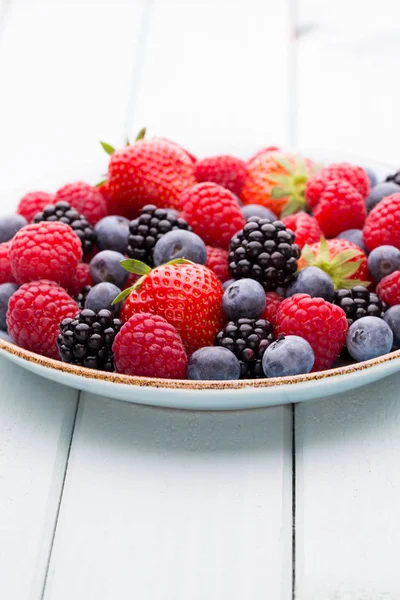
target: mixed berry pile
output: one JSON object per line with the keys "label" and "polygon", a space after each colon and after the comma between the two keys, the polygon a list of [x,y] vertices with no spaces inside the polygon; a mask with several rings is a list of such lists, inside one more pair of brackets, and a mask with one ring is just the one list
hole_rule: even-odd
{"label": "mixed berry pile", "polygon": [[83,182],[69,183],[54,193],[31,191],[20,200],[16,214],[0,217],[0,328],[7,331],[17,345],[37,353],[83,367],[138,376],[202,380],[250,379],[302,374],[334,367],[340,357],[359,362],[381,356],[400,346],[400,171],[379,182],[372,171],[344,162],[321,166],[307,158],[284,152],[275,147],[263,148],[247,161],[228,155],[198,159],[174,142],[161,138],[145,139],[142,132],[137,141],[119,150],[103,144],[110,157],[107,179],[96,187]]}

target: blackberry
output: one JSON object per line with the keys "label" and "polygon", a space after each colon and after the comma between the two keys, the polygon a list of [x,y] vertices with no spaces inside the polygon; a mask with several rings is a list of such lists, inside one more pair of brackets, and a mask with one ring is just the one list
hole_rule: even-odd
{"label": "blackberry", "polygon": [[81,310],[83,310],[85,306],[85,302],[88,295],[92,287],[91,285],[87,285],[82,288],[78,295],[74,298],[78,305]]}
{"label": "blackberry", "polygon": [[75,319],[67,318],[60,323],[60,333],[57,339],[57,345],[61,359],[65,362],[89,368],[111,372],[114,372],[114,360],[112,346],[116,335],[122,326],[122,322],[118,319],[114,318],[110,311],[103,309],[96,313],[88,309],[83,309]]}
{"label": "blackberry", "polygon": [[164,234],[177,229],[181,229],[191,231],[192,229],[184,219],[178,217],[174,211],[158,208],[154,205],[146,205],[142,210],[140,216],[130,222],[127,253],[130,258],[142,261],[152,268],[154,266],[153,253],[156,243]]}
{"label": "blackberry", "polygon": [[272,291],[278,287],[287,288],[292,281],[297,268],[297,262],[301,253],[300,249],[295,242],[295,234],[280,221],[272,221],[267,219],[254,216],[249,218],[244,228],[231,239],[228,261],[230,277],[234,279],[251,278],[259,281],[266,291]]}
{"label": "blackberry", "polygon": [[38,223],[43,221],[52,222],[58,221],[68,225],[71,227],[81,241],[83,254],[86,255],[90,254],[96,242],[96,233],[85,217],[79,213],[76,209],[71,207],[66,201],[61,201],[53,205],[49,205],[44,208],[43,211],[36,214],[33,220],[34,223]]}
{"label": "blackberry", "polygon": [[369,316],[373,316],[382,318],[388,307],[386,303],[382,302],[374,292],[369,292],[364,286],[354,286],[351,290],[341,289],[337,290],[334,294],[333,303],[341,307],[345,311],[349,327],[355,321],[363,317]]}
{"label": "blackberry", "polygon": [[262,366],[262,358],[266,349],[273,341],[272,333],[273,327],[269,320],[242,318],[235,321],[230,321],[223,330],[218,333],[215,340],[215,345],[224,347],[232,351],[239,360],[241,370],[240,379],[255,378],[260,378],[265,377]]}
{"label": "blackberry", "polygon": [[396,185],[400,185],[400,169],[397,170],[397,171],[387,176],[385,180],[387,182],[392,182],[398,184]]}

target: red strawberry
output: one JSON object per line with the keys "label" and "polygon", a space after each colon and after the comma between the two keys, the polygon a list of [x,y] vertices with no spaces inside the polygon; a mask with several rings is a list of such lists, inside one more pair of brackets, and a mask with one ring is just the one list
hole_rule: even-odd
{"label": "red strawberry", "polygon": [[246,175],[246,164],[241,159],[228,155],[222,155],[198,160],[195,166],[195,176],[198,182],[212,182],[220,185],[240,197],[240,195]]}
{"label": "red strawberry", "polygon": [[318,243],[322,235],[321,229],[315,218],[304,212],[299,212],[295,214],[290,215],[282,219],[284,224],[295,233],[295,242],[301,249],[306,244]]}
{"label": "red strawberry", "polygon": [[[143,312],[157,314],[163,317],[176,328],[182,339],[188,354],[202,347],[212,345],[216,334],[221,328],[223,322],[222,301],[223,291],[222,286],[216,275],[205,266],[182,261],[165,264],[150,271],[149,267],[138,261],[126,261],[126,265],[129,269],[138,271],[137,265],[140,265],[140,272],[146,274],[136,285],[124,304],[121,315],[122,320],[127,321],[134,313]],[[130,293],[128,289],[121,294],[125,297]]]}
{"label": "red strawberry", "polygon": [[48,205],[54,204],[54,195],[41,191],[34,191],[26,194],[20,201],[17,208],[17,213],[23,215],[30,224],[36,214],[40,212]]}
{"label": "red strawberry", "polygon": [[113,348],[115,367],[117,372],[136,376],[155,377],[173,379],[184,379],[186,374],[187,356],[181,339],[176,329],[161,316],[148,313],[136,313],[122,327],[114,340]]}
{"label": "red strawberry", "polygon": [[348,326],[346,315],[341,307],[331,304],[321,298],[312,298],[305,294],[297,294],[284,300],[279,307],[277,315],[277,335],[298,335],[309,342],[315,354],[314,371],[329,369],[340,353],[345,343]]}
{"label": "red strawberry", "polygon": [[375,207],[369,214],[366,220],[363,232],[364,241],[369,251],[371,251],[381,245],[391,245],[400,249],[400,193],[396,193],[385,198],[375,206]]}
{"label": "red strawberry", "polygon": [[367,214],[364,198],[361,195],[352,185],[345,180],[331,179],[324,182],[324,186],[320,195],[318,204],[314,209],[314,216],[326,237],[334,237],[344,231],[351,229],[360,229],[363,227]]}
{"label": "red strawberry", "polygon": [[266,292],[266,305],[264,310],[260,318],[268,321],[275,327],[277,323],[277,314],[279,307],[283,300],[281,296],[275,292]]}
{"label": "red strawberry", "polygon": [[394,271],[394,272],[384,277],[379,283],[377,287],[377,294],[381,301],[386,302],[390,306],[400,304],[400,271]]}
{"label": "red strawberry", "polygon": [[84,182],[76,182],[65,185],[56,192],[55,198],[55,202],[66,201],[69,205],[77,210],[80,214],[84,215],[91,225],[95,225],[98,221],[107,216],[107,208],[105,199],[99,189]]}
{"label": "red strawberry", "polygon": [[343,239],[336,239],[326,240],[322,237],[320,242],[304,246],[301,257],[298,264],[299,269],[309,266],[315,266],[320,268],[326,272],[332,279],[336,290],[343,288],[350,289],[356,285],[370,286],[371,279],[368,270],[368,264],[366,255],[360,248],[351,242]]}
{"label": "red strawberry", "polygon": [[180,197],[182,208],[181,217],[187,221],[195,233],[200,236],[207,245],[218,247],[228,250],[230,241],[235,234],[244,227],[246,221],[232,193],[228,190],[214,183],[199,183],[183,191]]}
{"label": "red strawberry", "polygon": [[305,192],[305,197],[308,204],[311,208],[316,207],[320,199],[321,194],[325,188],[325,182],[332,180],[345,180],[357,190],[364,200],[369,195],[370,184],[368,176],[362,167],[343,162],[344,163],[334,163],[326,167],[321,170],[307,181]]}
{"label": "red strawberry", "polygon": [[12,273],[11,269],[11,265],[9,255],[11,245],[11,241],[9,242],[0,243],[0,284],[7,283],[15,283],[16,281]]}
{"label": "red strawberry", "polygon": [[207,245],[207,260],[206,265],[210,270],[214,272],[222,283],[223,283],[229,279],[228,268],[228,251],[220,248],[214,248]]}
{"label": "red strawberry", "polygon": [[180,208],[180,193],[187,187],[195,183],[193,164],[187,153],[176,145],[161,139],[141,139],[136,142],[112,153],[108,170],[109,209],[113,214],[117,214],[131,218],[138,216],[142,208],[147,204],[154,204],[161,208]]}
{"label": "red strawberry", "polygon": [[161,137],[156,137],[158,138],[152,138],[154,139],[166,142],[176,147],[181,151],[185,152],[190,159],[192,163],[196,163],[197,162],[197,158],[191,153],[180,145],[173,141],[169,139]]}
{"label": "red strawberry", "polygon": [[252,155],[248,161],[249,162],[253,161],[253,160],[258,158],[259,156],[263,156],[265,153],[270,152],[279,152],[281,151],[279,147],[271,145],[271,146],[261,148],[253,155]]}

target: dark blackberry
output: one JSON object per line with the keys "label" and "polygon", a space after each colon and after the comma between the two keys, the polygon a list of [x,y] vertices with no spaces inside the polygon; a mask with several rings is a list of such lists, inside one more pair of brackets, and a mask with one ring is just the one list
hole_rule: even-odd
{"label": "dark blackberry", "polygon": [[127,253],[130,258],[142,261],[151,267],[154,266],[153,257],[154,246],[159,239],[166,233],[173,230],[180,229],[191,231],[192,229],[184,219],[180,218],[171,210],[159,208],[153,205],[146,205],[142,210],[139,217],[131,221],[129,227],[130,233],[128,239],[128,246]]}
{"label": "dark blackberry", "polygon": [[273,327],[269,320],[241,318],[235,321],[230,321],[223,330],[218,333],[215,340],[215,345],[224,347],[232,351],[239,360],[241,369],[240,379],[255,378],[261,378],[265,376],[262,367],[262,358],[266,349],[273,341],[272,333]]}
{"label": "dark blackberry", "polygon": [[79,238],[81,240],[83,255],[89,255],[96,243],[96,233],[85,217],[79,213],[76,209],[71,207],[66,201],[61,201],[53,205],[49,205],[44,208],[43,211],[36,214],[33,220],[34,223],[38,223],[43,221],[52,222],[58,221],[70,226]]}
{"label": "dark blackberry", "polygon": [[79,293],[75,298],[75,300],[81,310],[84,309],[87,296],[92,288],[91,284],[83,287]]}
{"label": "dark blackberry", "polygon": [[398,184],[396,185],[400,185],[400,169],[397,170],[397,171],[387,176],[385,180],[387,182],[392,182]]}
{"label": "dark blackberry", "polygon": [[354,286],[351,290],[343,289],[337,290],[334,295],[333,303],[341,307],[345,312],[349,326],[355,321],[366,316],[373,316],[382,318],[388,307],[386,303],[382,302],[374,292],[369,292],[364,286]]}
{"label": "dark blackberry", "polygon": [[119,319],[114,318],[110,311],[103,309],[96,313],[88,309],[83,309],[75,319],[67,318],[60,323],[60,333],[57,339],[57,345],[61,359],[65,362],[94,369],[114,372],[114,362],[112,348],[115,336],[123,325]]}
{"label": "dark blackberry", "polygon": [[297,262],[301,253],[300,249],[295,243],[295,234],[280,221],[272,221],[267,219],[254,216],[249,218],[244,228],[233,237],[230,244],[230,251],[228,259],[230,277],[234,279],[251,278],[260,282],[266,291],[274,290],[278,287],[287,288],[292,281],[297,268]]}

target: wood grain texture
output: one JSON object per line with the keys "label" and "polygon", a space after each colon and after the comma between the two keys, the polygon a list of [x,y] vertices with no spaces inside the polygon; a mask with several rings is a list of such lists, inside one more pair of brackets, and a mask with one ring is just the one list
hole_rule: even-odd
{"label": "wood grain texture", "polygon": [[192,413],[183,411],[161,410],[101,400],[97,397],[86,395],[79,412],[45,598],[54,600],[95,598],[99,600],[141,597],[151,600],[194,600],[232,598],[236,600],[273,598],[289,600],[291,584],[291,495],[290,408],[234,413]]}

